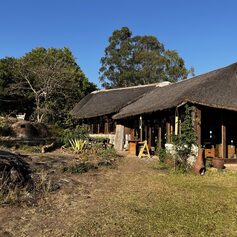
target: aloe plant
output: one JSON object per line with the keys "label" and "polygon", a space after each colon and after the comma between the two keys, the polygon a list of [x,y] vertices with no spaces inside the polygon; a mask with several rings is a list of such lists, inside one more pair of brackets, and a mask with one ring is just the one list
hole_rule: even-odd
{"label": "aloe plant", "polygon": [[86,141],[82,139],[69,139],[69,142],[71,146],[75,151],[80,152],[81,152],[84,148]]}

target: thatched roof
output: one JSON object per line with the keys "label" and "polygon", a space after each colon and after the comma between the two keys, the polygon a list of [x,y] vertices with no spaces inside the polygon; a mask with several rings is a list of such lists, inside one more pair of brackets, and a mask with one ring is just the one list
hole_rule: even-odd
{"label": "thatched roof", "polygon": [[169,84],[168,82],[161,82],[163,83],[158,83],[146,85],[136,86],[123,88],[103,90],[95,91],[85,97],[75,106],[71,112],[73,116],[80,119],[91,118],[106,115],[117,113],[123,107],[134,101],[157,87],[162,86]]}
{"label": "thatched roof", "polygon": [[237,63],[236,63],[229,66],[195,77],[172,84],[162,88],[158,88],[148,93],[133,103],[121,109],[119,113],[113,116],[114,119],[120,119],[137,115],[159,111],[175,107],[183,103],[189,102],[216,108],[220,108],[224,109],[237,111]]}

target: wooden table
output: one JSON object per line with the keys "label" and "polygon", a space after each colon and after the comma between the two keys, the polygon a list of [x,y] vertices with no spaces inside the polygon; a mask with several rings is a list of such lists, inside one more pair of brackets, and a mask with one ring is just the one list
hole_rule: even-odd
{"label": "wooden table", "polygon": [[128,148],[129,154],[137,156],[136,155],[137,145],[139,141],[140,140],[129,140],[128,143],[129,144]]}

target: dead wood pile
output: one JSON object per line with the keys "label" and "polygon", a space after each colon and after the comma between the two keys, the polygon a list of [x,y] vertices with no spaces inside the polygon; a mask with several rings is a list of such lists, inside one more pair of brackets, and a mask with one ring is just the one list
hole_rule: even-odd
{"label": "dead wood pile", "polygon": [[0,151],[0,186],[1,188],[8,187],[16,187],[14,186],[22,187],[26,187],[30,188],[33,184],[31,176],[31,171],[29,167],[29,165],[23,158],[23,156],[4,151]]}

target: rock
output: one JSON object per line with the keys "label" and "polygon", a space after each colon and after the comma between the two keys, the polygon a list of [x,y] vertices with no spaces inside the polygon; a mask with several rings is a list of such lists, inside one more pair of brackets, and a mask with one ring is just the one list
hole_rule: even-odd
{"label": "rock", "polygon": [[17,137],[21,139],[29,139],[40,138],[44,138],[48,136],[49,134],[47,126],[41,123],[37,123],[23,120],[17,122],[12,125],[12,128],[16,136]]}

